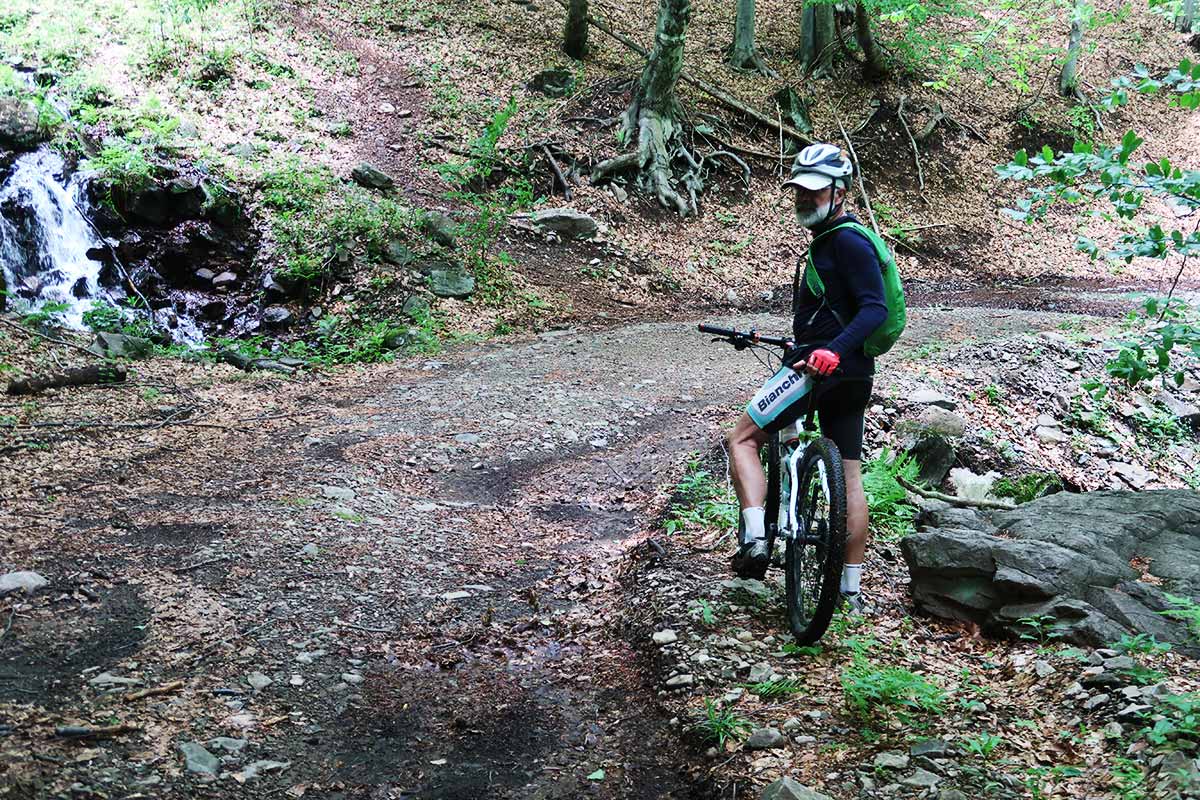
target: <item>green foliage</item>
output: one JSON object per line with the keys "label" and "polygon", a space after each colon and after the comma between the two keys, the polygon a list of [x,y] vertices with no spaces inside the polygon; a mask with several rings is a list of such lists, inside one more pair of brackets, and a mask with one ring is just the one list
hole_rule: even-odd
{"label": "green foliage", "polygon": [[309,348],[309,360],[320,365],[359,363],[377,363],[391,360],[395,356],[388,342],[401,331],[390,321],[363,321],[330,314],[320,319],[316,327],[316,343]]}
{"label": "green foliage", "polygon": [[763,681],[752,684],[747,684],[746,689],[764,699],[771,699],[790,696],[803,692],[804,688],[799,680],[781,678],[769,681]]}
{"label": "green foliage", "polygon": [[1185,58],[1173,69],[1160,78],[1154,78],[1143,64],[1136,64],[1129,75],[1118,77],[1112,80],[1113,91],[1103,102],[1106,107],[1113,108],[1128,104],[1130,100],[1130,91],[1151,95],[1166,91],[1173,96],[1170,105],[1189,110],[1200,108],[1200,61],[1195,62]]}
{"label": "green foliage", "polygon": [[716,623],[717,617],[716,612],[710,601],[702,598],[692,601],[692,613],[700,620],[703,625],[710,627]]}
{"label": "green foliage", "polygon": [[297,159],[287,159],[272,166],[262,176],[259,202],[266,218],[273,242],[288,277],[309,285],[318,283],[357,253],[371,260],[380,259],[392,239],[410,236],[414,221],[412,213],[391,198],[376,198],[360,188],[339,182],[327,168],[301,164]]}
{"label": "green foliage", "polygon": [[218,91],[227,87],[232,79],[237,53],[231,46],[202,52],[195,60],[186,81],[195,87],[208,91]]}
{"label": "green foliage", "polygon": [[1157,406],[1149,408],[1139,408],[1132,418],[1136,436],[1141,443],[1155,452],[1160,452],[1163,445],[1187,441],[1192,438],[1192,431],[1166,408]]}
{"label": "green foliage", "polygon": [[1021,627],[1020,638],[1025,640],[1036,641],[1043,647],[1050,641],[1061,637],[1062,633],[1055,628],[1056,618],[1049,614],[1041,614],[1018,618],[1017,623]]}
{"label": "green foliage", "polygon": [[897,480],[897,475],[915,485],[920,467],[909,454],[894,454],[886,447],[881,453],[863,464],[862,478],[871,520],[884,538],[900,538],[912,532],[916,509],[906,501],[907,493]]}
{"label": "green foliage", "polygon": [[[1195,314],[1189,305],[1177,299],[1165,300],[1149,297],[1138,312],[1131,314],[1131,322],[1137,324],[1138,330],[1119,341],[1120,350],[1117,356],[1106,364],[1106,371],[1112,377],[1132,387],[1156,378],[1182,385],[1185,375],[1177,360],[1180,353],[1190,354],[1194,358],[1200,356],[1200,331],[1197,327]],[[1108,389],[1103,384],[1093,381],[1084,385],[1095,396],[1102,396]]]}
{"label": "green foliage", "polygon": [[55,301],[48,301],[26,313],[21,317],[24,324],[31,327],[52,327],[62,324],[62,315],[70,309],[70,303]]}
{"label": "green foliage", "polygon": [[481,133],[472,143],[469,148],[469,154],[465,162],[449,162],[437,165],[435,169],[452,187],[461,188],[473,183],[480,184],[486,182],[499,167],[501,160],[496,150],[496,145],[505,132],[511,119],[516,113],[518,109],[515,98],[510,97],[508,101],[496,111]]}
{"label": "green foliage", "polygon": [[1187,626],[1190,633],[1196,640],[1200,641],[1200,605],[1189,597],[1165,593],[1165,598],[1174,608],[1159,612],[1164,616],[1181,621]]}
{"label": "green foliage", "polygon": [[748,733],[752,728],[751,722],[737,715],[732,708],[722,708],[713,700],[705,698],[705,718],[696,724],[695,728],[705,740],[715,742],[718,747],[724,747],[726,741],[738,738]]}
{"label": "green foliage", "polygon": [[678,499],[670,508],[669,516],[664,525],[666,532],[671,535],[688,527],[730,529],[737,526],[739,513],[737,500],[732,491],[723,481],[719,481],[709,470],[705,469],[699,457],[694,455],[688,462],[684,476],[677,485],[675,492]]}
{"label": "green foliage", "polygon": [[1154,745],[1172,745],[1180,749],[1187,747],[1195,747],[1200,741],[1200,695],[1194,694],[1179,695],[1169,694],[1161,697],[1155,710],[1157,718],[1151,726],[1142,729],[1139,733]]}
{"label": "green foliage", "polygon": [[1137,654],[1158,655],[1170,651],[1173,646],[1169,643],[1161,643],[1151,634],[1140,633],[1135,635],[1126,634],[1110,646],[1127,654]]}
{"label": "green foliage", "polygon": [[86,166],[97,172],[99,181],[111,195],[115,192],[125,195],[139,191],[149,185],[153,178],[153,166],[140,145],[121,140],[116,140],[102,148],[96,156],[87,159]]}
{"label": "green foliage", "polygon": [[1121,675],[1131,683],[1137,685],[1145,686],[1157,684],[1164,680],[1168,675],[1164,672],[1153,669],[1140,664],[1136,664],[1132,667],[1120,671]]}
{"label": "green foliage", "polygon": [[798,645],[793,642],[788,642],[783,645],[781,649],[786,655],[795,655],[811,657],[815,657],[823,654],[823,647],[819,644],[803,646]]}
{"label": "green foliage", "polygon": [[1018,503],[1026,503],[1045,495],[1062,489],[1062,480],[1057,474],[1033,472],[1014,479],[1006,478],[999,478],[993,485],[991,493],[997,497],[1007,497],[1012,498]]}
{"label": "green foliage", "polygon": [[938,712],[942,710],[946,694],[941,688],[909,670],[899,667],[881,667],[856,654],[853,665],[842,672],[841,679],[843,694],[848,707],[858,718],[867,719],[885,712],[891,707],[906,712]]}
{"label": "green foliage", "polygon": [[148,317],[134,314],[127,310],[101,300],[93,301],[92,307],[82,315],[83,324],[95,332],[116,333],[150,339],[161,338],[162,334]]}
{"label": "green foliage", "polygon": [[968,737],[963,740],[963,747],[969,753],[985,759],[989,758],[1002,741],[1001,736],[985,732],[972,737]]}
{"label": "green foliage", "polygon": [[1142,800],[1148,796],[1144,785],[1146,778],[1137,762],[1125,757],[1115,757],[1110,772],[1114,780],[1115,796],[1121,800]]}

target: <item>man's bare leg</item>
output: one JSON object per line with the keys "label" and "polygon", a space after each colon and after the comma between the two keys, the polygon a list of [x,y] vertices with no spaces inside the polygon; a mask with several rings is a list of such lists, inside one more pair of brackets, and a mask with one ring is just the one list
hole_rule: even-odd
{"label": "man's bare leg", "polygon": [[766,546],[765,517],[766,480],[759,457],[759,448],[767,442],[768,434],[759,428],[748,415],[744,413],[728,436],[727,440],[732,478],[739,501],[744,530],[744,540],[739,543],[739,551],[734,560],[735,572],[744,577],[761,578],[765,572],[769,561],[769,553]]}
{"label": "man's bare leg", "polygon": [[863,610],[863,604],[859,596],[861,571],[868,541],[868,505],[863,487],[860,460],[842,460],[846,487],[847,510],[847,540],[845,552],[845,564],[841,581],[841,592],[849,596],[852,609],[860,614]]}
{"label": "man's bare leg", "polygon": [[768,434],[757,426],[747,413],[743,413],[732,431],[728,434],[727,439],[732,479],[741,509],[764,506],[766,494],[766,479],[759,456],[760,448],[767,442]]}

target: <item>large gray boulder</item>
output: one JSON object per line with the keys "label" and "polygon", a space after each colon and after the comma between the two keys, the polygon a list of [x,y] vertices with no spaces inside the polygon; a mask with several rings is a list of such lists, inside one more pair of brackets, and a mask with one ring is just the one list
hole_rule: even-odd
{"label": "large gray boulder", "polygon": [[39,125],[38,113],[33,104],[22,98],[11,96],[0,96],[0,150],[10,149],[20,151],[33,149],[41,142],[48,138],[49,132]]}
{"label": "large gray boulder", "polygon": [[[1089,646],[1105,645],[1129,631],[1148,632],[1163,641],[1194,645],[1185,626],[1158,613],[1171,607],[1163,592],[1200,599],[1200,494],[1187,489],[1144,492],[1057,493],[1010,510],[981,512],[956,507],[930,511],[922,530],[902,540],[902,552],[910,570],[912,595],[919,609],[938,616],[977,622],[993,632],[1018,634],[1031,632],[1023,618],[1041,618],[1060,638]],[[1154,581],[1148,582],[1129,564],[1134,557],[1141,557]]]}
{"label": "large gray boulder", "polygon": [[590,215],[569,207],[540,209],[531,215],[530,220],[534,228],[542,232],[552,232],[564,239],[590,239],[598,233],[598,224]]}

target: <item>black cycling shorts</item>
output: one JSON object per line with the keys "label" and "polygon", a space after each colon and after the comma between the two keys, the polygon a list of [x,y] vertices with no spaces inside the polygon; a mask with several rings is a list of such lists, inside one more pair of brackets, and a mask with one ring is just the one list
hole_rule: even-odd
{"label": "black cycling shorts", "polygon": [[795,422],[806,414],[815,397],[817,417],[821,434],[830,439],[836,444],[843,458],[847,460],[861,460],[866,410],[870,403],[873,381],[871,377],[848,377],[835,376],[819,379],[813,389],[774,414],[772,420],[762,428],[772,434]]}

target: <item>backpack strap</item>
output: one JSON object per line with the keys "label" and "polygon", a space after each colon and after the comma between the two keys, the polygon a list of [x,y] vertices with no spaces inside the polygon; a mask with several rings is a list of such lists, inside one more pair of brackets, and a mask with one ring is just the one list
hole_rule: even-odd
{"label": "backpack strap", "polygon": [[[815,236],[806,251],[804,263],[804,282],[813,294],[821,299],[821,304],[808,320],[805,326],[810,326],[822,308],[827,308],[835,318],[841,328],[845,329],[847,325],[841,315],[827,302],[824,284],[819,275],[812,260],[812,248],[819,240],[844,228],[851,228],[861,233],[866,229],[860,224],[849,220]],[[799,296],[801,269],[801,263],[798,258],[793,281],[793,317],[799,308]]]}

